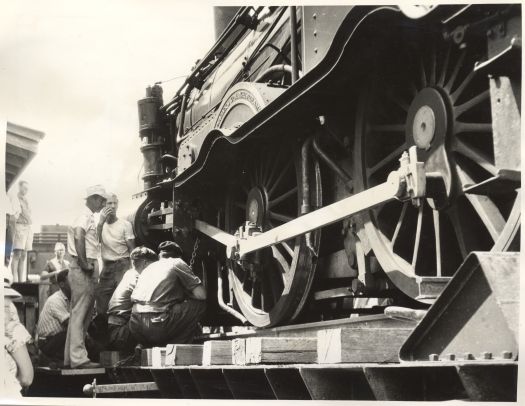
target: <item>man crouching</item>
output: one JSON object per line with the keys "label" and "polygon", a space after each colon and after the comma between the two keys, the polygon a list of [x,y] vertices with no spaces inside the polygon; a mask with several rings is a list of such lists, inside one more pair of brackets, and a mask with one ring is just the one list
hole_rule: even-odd
{"label": "man crouching", "polygon": [[148,248],[140,246],[132,250],[130,255],[132,268],[125,272],[110,300],[107,313],[108,317],[108,349],[125,352],[133,352],[137,342],[131,335],[129,328],[129,320],[131,316],[132,305],[131,296],[136,286],[139,276],[144,269],[153,262],[157,261],[158,257],[154,251]]}
{"label": "man crouching", "polygon": [[161,346],[168,344],[191,343],[194,337],[198,332],[198,322],[205,310],[206,293],[201,281],[181,258],[183,250],[175,243],[167,240],[159,245],[159,261],[153,263],[141,272],[131,298],[134,304],[129,324],[131,333],[138,342],[146,347]]}

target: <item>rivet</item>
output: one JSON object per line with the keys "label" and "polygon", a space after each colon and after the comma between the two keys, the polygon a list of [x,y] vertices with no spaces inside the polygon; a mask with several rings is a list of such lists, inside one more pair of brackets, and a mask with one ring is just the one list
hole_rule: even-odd
{"label": "rivet", "polygon": [[314,37],[315,36],[317,36],[317,32],[315,29],[313,32]]}
{"label": "rivet", "polygon": [[316,48],[314,48],[314,53],[317,53],[318,51],[318,49]]}
{"label": "rivet", "polygon": [[451,353],[449,354],[447,354],[447,359],[450,361],[454,361],[456,359],[455,354]]}
{"label": "rivet", "polygon": [[511,351],[502,351],[501,355],[503,359],[511,359],[513,354],[512,353]]}
{"label": "rivet", "polygon": [[317,18],[317,14],[315,12],[312,16],[313,19],[316,19]]}
{"label": "rivet", "polygon": [[490,352],[482,352],[481,354],[482,358],[486,360],[488,359],[492,359],[492,353]]}
{"label": "rivet", "polygon": [[474,358],[473,354],[472,353],[468,353],[468,352],[464,354],[464,359],[467,360],[473,360]]}
{"label": "rivet", "polygon": [[430,354],[429,356],[429,360],[432,361],[438,361],[439,359],[439,358],[438,354]]}

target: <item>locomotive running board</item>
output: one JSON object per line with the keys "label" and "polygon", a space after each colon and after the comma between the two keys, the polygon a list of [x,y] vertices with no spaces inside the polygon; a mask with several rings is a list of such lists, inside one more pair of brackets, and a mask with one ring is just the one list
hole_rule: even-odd
{"label": "locomotive running board", "polygon": [[[228,259],[240,259],[245,255],[263,248],[268,247],[326,226],[348,217],[373,208],[393,200],[412,200],[417,206],[426,193],[426,176],[422,162],[417,161],[416,147],[412,146],[400,159],[400,168],[390,173],[386,182],[299,217],[273,229],[262,233],[253,225],[249,223],[239,229],[235,235],[230,234],[201,220],[195,220],[195,229],[226,246]],[[440,175],[432,174],[434,178]]]}

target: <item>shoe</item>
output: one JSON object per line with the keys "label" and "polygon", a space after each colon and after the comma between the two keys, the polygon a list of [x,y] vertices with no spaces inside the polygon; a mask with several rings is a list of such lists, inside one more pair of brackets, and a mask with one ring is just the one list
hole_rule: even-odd
{"label": "shoe", "polygon": [[99,363],[89,361],[76,367],[76,369],[81,369],[98,368],[102,368],[102,365]]}

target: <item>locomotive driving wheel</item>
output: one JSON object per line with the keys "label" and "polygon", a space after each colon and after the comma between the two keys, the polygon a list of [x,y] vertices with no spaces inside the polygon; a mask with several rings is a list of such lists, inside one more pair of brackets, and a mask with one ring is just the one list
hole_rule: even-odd
{"label": "locomotive driving wheel", "polygon": [[[298,316],[305,302],[313,279],[315,268],[315,258],[319,247],[320,231],[311,232],[308,245],[305,235],[254,252],[239,260],[229,260],[228,264],[232,286],[236,301],[242,312],[251,324],[260,327],[267,327],[292,321]],[[256,149],[246,154],[249,158],[241,165],[242,174],[228,195],[226,203],[226,228],[231,234],[248,221],[255,225],[259,231],[267,231],[299,216],[302,199],[302,187],[300,155],[297,148],[281,145],[277,148]],[[319,168],[317,162],[313,162],[309,171],[310,204],[314,207],[321,206],[321,186]]]}
{"label": "locomotive driving wheel", "polygon": [[[360,219],[373,254],[389,277],[400,289],[413,298],[418,296],[417,276],[437,277],[451,276],[471,251],[506,250],[518,236],[520,209],[519,186],[510,188],[475,190],[469,187],[499,175],[494,156],[495,134],[492,127],[490,91],[488,74],[474,71],[475,62],[486,59],[485,42],[479,39],[475,44],[464,43],[460,46],[443,40],[426,38],[419,46],[412,41],[398,41],[397,46],[391,44],[375,62],[376,72],[370,76],[361,94],[357,112],[354,145],[354,163],[355,193],[367,189],[385,180],[389,172],[398,168],[398,157],[411,146],[416,145],[419,159],[424,162],[426,172],[437,172],[442,175],[444,185],[439,192],[424,200],[418,209],[409,202],[392,202],[367,212]],[[507,162],[509,168],[520,166],[515,162]]]}

